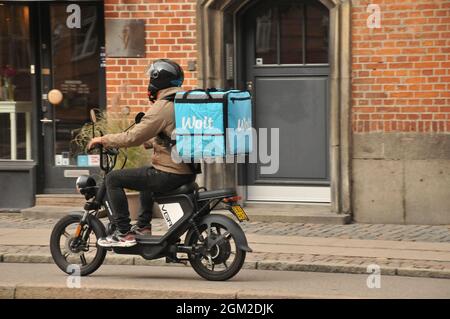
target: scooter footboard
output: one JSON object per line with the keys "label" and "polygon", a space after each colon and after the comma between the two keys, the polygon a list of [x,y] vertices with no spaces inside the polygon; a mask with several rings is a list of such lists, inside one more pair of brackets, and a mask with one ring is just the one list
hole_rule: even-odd
{"label": "scooter footboard", "polygon": [[115,253],[120,254],[135,255],[139,255],[148,260],[153,259],[159,258],[164,256],[164,252],[167,247],[166,245],[162,244],[153,245],[137,244],[137,245],[130,247],[114,247],[113,250]]}

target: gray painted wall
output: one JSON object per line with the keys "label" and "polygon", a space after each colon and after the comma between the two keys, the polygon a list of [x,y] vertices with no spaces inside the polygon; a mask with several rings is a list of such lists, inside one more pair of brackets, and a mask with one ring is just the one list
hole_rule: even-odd
{"label": "gray painted wall", "polygon": [[358,222],[369,223],[424,224],[450,224],[450,134],[414,133],[370,133],[368,134],[353,134],[353,149],[352,196],[354,220]]}
{"label": "gray painted wall", "polygon": [[35,198],[35,166],[27,165],[23,167],[0,167],[0,210],[27,208],[34,206]]}

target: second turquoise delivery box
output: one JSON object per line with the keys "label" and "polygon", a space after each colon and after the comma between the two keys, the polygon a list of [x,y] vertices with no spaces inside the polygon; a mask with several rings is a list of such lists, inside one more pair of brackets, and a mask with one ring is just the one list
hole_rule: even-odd
{"label": "second turquoise delivery box", "polygon": [[249,91],[231,90],[227,91],[213,90],[193,90],[185,92],[178,92],[175,97],[176,145],[178,155],[182,158],[198,159],[224,157],[232,155],[249,154],[252,150],[252,108],[251,97]]}

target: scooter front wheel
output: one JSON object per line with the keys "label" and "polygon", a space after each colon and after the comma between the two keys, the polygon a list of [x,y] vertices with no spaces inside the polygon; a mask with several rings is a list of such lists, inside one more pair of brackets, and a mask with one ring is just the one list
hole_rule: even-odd
{"label": "scooter front wheel", "polygon": [[[238,273],[242,267],[244,263],[247,252],[239,248],[236,241],[235,235],[219,222],[214,222],[209,225],[203,224],[198,227],[200,235],[195,231],[191,231],[186,238],[186,244],[193,247],[196,252],[189,255],[189,261],[193,269],[202,277],[211,281],[222,281],[230,279]],[[208,249],[208,241],[214,242],[214,245]]]}
{"label": "scooter front wheel", "polygon": [[83,276],[89,275],[98,269],[102,264],[105,258],[107,251],[106,249],[97,245],[97,239],[106,236],[106,232],[102,223],[97,218],[90,218],[87,223],[79,230],[80,236],[74,236],[78,232],[77,227],[79,227],[82,215],[67,215],[58,221],[52,231],[50,239],[50,249],[52,257],[56,265],[65,273]]}

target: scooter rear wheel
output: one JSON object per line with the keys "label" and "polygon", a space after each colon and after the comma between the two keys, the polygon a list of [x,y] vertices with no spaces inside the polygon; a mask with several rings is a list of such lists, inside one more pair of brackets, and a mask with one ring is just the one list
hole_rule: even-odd
{"label": "scooter rear wheel", "polygon": [[98,238],[106,236],[106,232],[102,223],[96,219],[90,219],[81,231],[81,234],[87,234],[88,240],[80,242],[78,245],[74,243],[75,238],[74,235],[76,227],[79,225],[82,215],[68,215],[59,220],[52,231],[50,239],[50,249],[52,257],[56,265],[65,273],[70,274],[84,276],[91,274],[101,266],[106,256],[107,250],[97,245]]}
{"label": "scooter rear wheel", "polygon": [[[217,222],[211,224],[209,230],[207,225],[202,225],[199,227],[200,237],[196,231],[191,231],[186,238],[186,244],[190,246],[194,246],[196,250],[203,250],[205,253],[190,254],[189,261],[193,269],[202,277],[211,281],[224,281],[229,279],[236,275],[240,270],[244,263],[246,255],[245,251],[238,248],[234,234],[228,231],[226,227]],[[206,248],[206,243],[208,239],[217,240],[220,236],[222,239],[208,251]]]}

